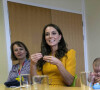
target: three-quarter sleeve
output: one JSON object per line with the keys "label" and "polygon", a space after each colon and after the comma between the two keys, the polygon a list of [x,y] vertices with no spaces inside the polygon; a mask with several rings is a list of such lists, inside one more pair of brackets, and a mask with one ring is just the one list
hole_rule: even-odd
{"label": "three-quarter sleeve", "polygon": [[73,76],[75,76],[76,70],[76,51],[73,49],[71,49],[71,51],[70,49],[62,59],[62,63],[64,64],[66,70]]}
{"label": "three-quarter sleeve", "polygon": [[9,82],[10,81],[14,81],[15,79],[15,77],[16,79],[18,75],[17,72],[17,65],[13,65],[11,71],[10,70],[9,75],[7,81]]}

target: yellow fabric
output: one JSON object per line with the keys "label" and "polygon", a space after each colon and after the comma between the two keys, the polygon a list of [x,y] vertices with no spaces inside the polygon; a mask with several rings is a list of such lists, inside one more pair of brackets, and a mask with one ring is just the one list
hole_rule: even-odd
{"label": "yellow fabric", "polygon": [[[46,62],[43,67],[43,74],[41,71],[37,71],[37,74],[42,75],[40,74],[48,75],[50,80],[48,81],[50,81],[49,84],[53,86],[65,86],[65,84],[62,77],[61,76],[59,71],[56,65],[51,64],[47,62]],[[62,63],[67,71],[73,76],[75,76],[76,68],[76,54],[75,50],[72,49],[68,51],[63,58],[61,58]]]}

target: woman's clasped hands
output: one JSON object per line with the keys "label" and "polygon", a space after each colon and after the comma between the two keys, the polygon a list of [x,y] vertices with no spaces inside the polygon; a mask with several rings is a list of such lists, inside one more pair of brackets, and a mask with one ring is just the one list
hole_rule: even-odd
{"label": "woman's clasped hands", "polygon": [[60,60],[53,56],[46,56],[48,55],[43,56],[42,53],[35,53],[37,54],[32,54],[31,56],[31,60],[33,64],[35,64],[40,60],[41,60],[42,57],[43,59],[43,60],[49,63],[56,65],[60,62],[62,62]]}

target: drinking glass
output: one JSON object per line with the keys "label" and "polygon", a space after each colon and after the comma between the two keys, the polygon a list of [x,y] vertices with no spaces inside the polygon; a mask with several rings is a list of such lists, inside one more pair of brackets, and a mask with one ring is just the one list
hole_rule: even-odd
{"label": "drinking glass", "polygon": [[20,87],[23,88],[30,88],[31,86],[31,81],[30,74],[21,74],[20,77]]}
{"label": "drinking glass", "polygon": [[81,89],[84,90],[92,90],[92,85],[90,77],[90,72],[81,72],[81,78],[80,76],[81,84]]}
{"label": "drinking glass", "polygon": [[49,80],[47,75],[35,75],[37,76],[33,76],[33,82],[34,90],[49,90]]}

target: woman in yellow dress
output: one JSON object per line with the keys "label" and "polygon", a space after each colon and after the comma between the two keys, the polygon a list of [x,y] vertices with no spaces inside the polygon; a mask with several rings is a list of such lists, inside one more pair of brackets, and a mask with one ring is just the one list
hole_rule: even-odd
{"label": "woman in yellow dress", "polygon": [[68,50],[67,46],[66,45],[65,41],[63,37],[63,35],[60,29],[57,25],[53,24],[49,24],[45,26],[43,30],[42,40],[41,45],[41,51],[40,53],[36,53],[31,55],[31,74],[34,75],[48,75],[50,80],[50,83],[49,84],[53,86],[71,86],[73,82],[75,76],[76,66],[76,53],[74,49]]}

